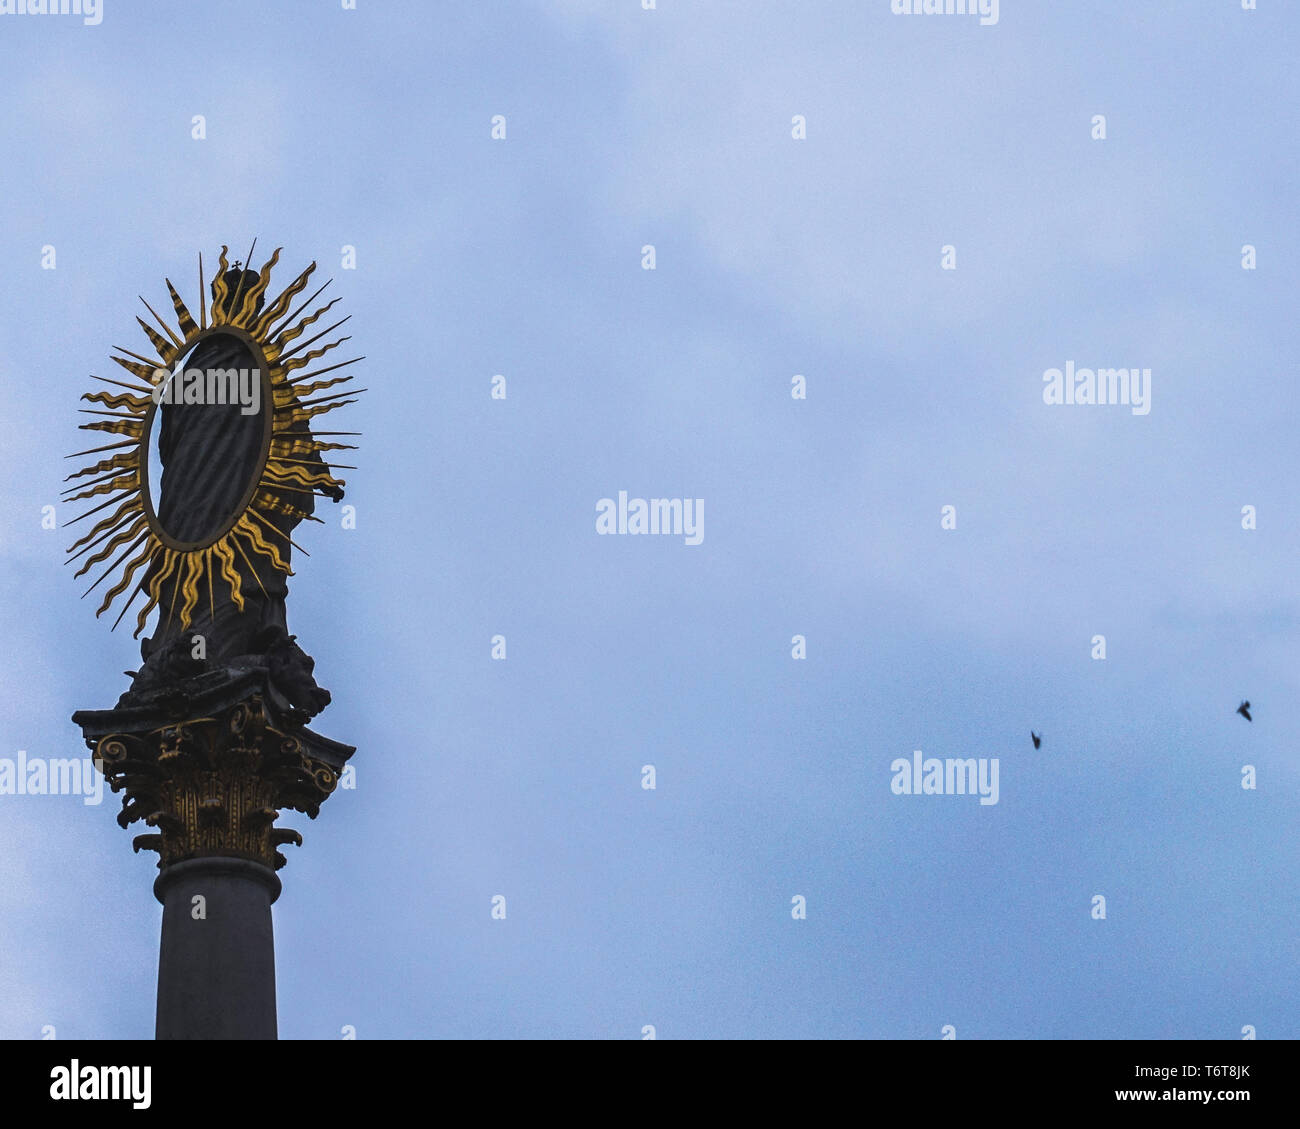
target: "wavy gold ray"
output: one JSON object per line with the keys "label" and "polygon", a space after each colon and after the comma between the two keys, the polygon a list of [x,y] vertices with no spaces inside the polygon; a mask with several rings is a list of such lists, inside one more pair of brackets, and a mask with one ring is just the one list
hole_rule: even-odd
{"label": "wavy gold ray", "polygon": [[306,441],[288,438],[297,433],[291,432],[286,432],[272,440],[274,444],[288,444],[288,447],[273,447],[274,451],[278,457],[285,458],[292,454],[307,454],[329,450],[355,450],[359,449],[356,445],[310,440]]}
{"label": "wavy gold ray", "polygon": [[322,404],[307,408],[293,408],[291,419],[296,423],[308,420],[316,415],[320,415],[355,402],[351,400],[344,400],[326,404]]}
{"label": "wavy gold ray", "polygon": [[[95,541],[91,541],[78,551],[73,552],[72,548],[64,551],[70,554],[64,562],[65,565],[70,564],[79,557],[95,548],[99,543],[123,529],[132,522],[128,520],[129,516],[124,518],[115,526],[111,527],[99,536]],[[143,510],[138,517],[143,517]]]}
{"label": "wavy gold ray", "polygon": [[284,347],[300,337],[305,330],[313,324],[342,299],[336,297],[310,315],[300,320],[295,324],[279,333],[272,344],[272,358],[277,358],[284,353]]}
{"label": "wavy gold ray", "polygon": [[[120,518],[130,512],[144,511],[138,495],[121,501],[119,508],[112,516],[101,520],[87,535],[87,539],[94,536],[98,533],[115,525]],[[64,524],[70,525],[114,503],[119,499],[111,499],[91,509]]]}
{"label": "wavy gold ray", "polygon": [[318,461],[314,459],[299,459],[284,455],[275,455],[277,463],[285,463],[293,465],[314,466],[323,465],[327,470],[331,475],[334,469],[358,469],[355,465],[337,463],[322,459]]}
{"label": "wavy gold ray", "polygon": [[100,390],[82,394],[81,399],[89,402],[100,403],[111,408],[119,408],[125,405],[133,414],[139,414],[145,412],[152,401],[150,397],[125,393],[112,393]]}
{"label": "wavy gold ray", "polygon": [[239,611],[244,611],[244,601],[241,589],[241,579],[235,566],[234,555],[229,543],[230,539],[228,535],[211,546],[212,552],[220,561],[220,569],[222,577],[229,585],[233,602]]}
{"label": "wavy gold ray", "polygon": [[288,563],[283,559],[277,546],[266,541],[263,536],[261,530],[255,522],[251,521],[245,512],[240,518],[234,530],[243,536],[253,550],[268,558],[276,569],[288,575],[294,575]]}
{"label": "wavy gold ray", "polygon": [[136,635],[145,627],[148,615],[160,602],[162,586],[175,569],[179,553],[159,545],[152,554],[151,564],[156,560],[161,559],[162,563],[156,571],[146,575],[145,590],[149,599],[139,614]]}
{"label": "wavy gold ray", "polygon": [[305,373],[287,382],[290,386],[295,386],[307,380],[324,375],[329,372],[355,364],[367,359],[365,355],[361,355],[342,362],[338,362],[310,373]]}
{"label": "wavy gold ray", "polygon": [[161,551],[150,538],[145,544],[140,553],[128,563],[121,580],[105,593],[103,603],[96,613],[97,618],[102,614],[130,583],[133,577],[143,563],[151,562],[156,554]]}
{"label": "wavy gold ray", "polygon": [[239,275],[234,291],[230,296],[231,315],[227,320],[227,324],[239,325],[238,317],[239,305],[244,289],[245,278],[246,272],[252,272],[253,256],[256,247],[257,239],[255,236],[249,249],[242,260],[236,260],[235,268]]}
{"label": "wavy gold ray", "polygon": [[180,622],[182,631],[190,626],[192,614],[198,603],[199,595],[198,584],[203,572],[203,552],[197,551],[185,554],[185,575],[181,589],[184,598],[180,612]]}
{"label": "wavy gold ray", "polygon": [[[290,370],[285,362],[292,356],[314,344],[319,340],[326,337],[351,320],[351,315],[347,315],[318,332],[310,338],[296,345],[292,348],[278,355],[277,362],[285,375]],[[345,336],[333,343],[337,345],[351,338]]]}
{"label": "wavy gold ray", "polygon": [[63,481],[69,481],[89,475],[124,468],[135,468],[138,464],[138,452],[134,450],[130,452],[120,452],[110,458],[100,460],[96,463],[86,467],[67,476]]}
{"label": "wavy gold ray", "polygon": [[115,520],[106,519],[75,542],[65,552],[72,555],[69,560],[75,559],[80,553],[93,546],[99,539],[114,532],[129,520],[135,520],[130,516],[133,512],[139,515],[143,515],[143,506],[137,506],[133,511],[129,511]]}
{"label": "wavy gold ray", "polygon": [[104,571],[91,585],[82,596],[87,595],[118,568],[130,553],[139,547],[144,543],[146,548],[149,535],[147,530],[138,536],[133,544],[129,545],[127,549],[123,551],[120,557],[109,565]]}
{"label": "wavy gold ray", "polygon": [[276,247],[271,257],[261,269],[258,280],[246,293],[241,294],[239,310],[234,320],[235,324],[247,328],[252,326],[256,311],[256,304],[266,291],[272,269],[278,263],[281,249]]}
{"label": "wavy gold ray", "polygon": [[334,478],[327,470],[308,470],[304,465],[281,465],[278,459],[268,462],[267,470],[279,480],[286,480],[300,482],[306,485],[332,485],[343,486],[343,482]]}
{"label": "wavy gold ray", "polygon": [[275,402],[278,406],[290,403],[295,399],[308,396],[315,392],[355,379],[354,374],[311,383],[306,385],[294,387],[286,386],[274,390]]}
{"label": "wavy gold ray", "polygon": [[228,294],[225,280],[225,276],[229,268],[227,257],[228,247],[224,244],[221,249],[217,271],[212,284],[213,293],[211,311],[211,323],[214,327],[227,322],[223,307]]}
{"label": "wavy gold ray", "polygon": [[283,531],[271,523],[250,506],[245,515],[254,519],[267,529],[307,556],[311,556],[303,547],[299,545]]}
{"label": "wavy gold ray", "polygon": [[140,485],[138,475],[133,472],[126,475],[122,475],[80,492],[64,500],[68,502],[73,502],[101,494],[113,493],[124,490],[138,490]]}
{"label": "wavy gold ray", "polygon": [[80,568],[74,574],[74,578],[78,578],[86,573],[90,568],[104,560],[121,545],[125,544],[140,534],[147,526],[147,519],[142,512],[128,527],[118,533],[93,555],[86,559]]}
{"label": "wavy gold ray", "polygon": [[[109,469],[104,472],[101,477],[87,482],[77,483],[62,490],[62,494],[67,495],[78,489],[97,484],[102,481],[106,481],[115,476],[124,470],[134,473],[138,470],[138,464],[133,463],[129,467],[123,468]],[[85,469],[89,471],[96,469],[92,466]],[[65,501],[72,500],[65,497]]]}
{"label": "wavy gold ray", "polygon": [[343,400],[348,397],[356,397],[369,389],[359,388],[309,399],[298,399],[298,406],[305,407],[332,401]]}
{"label": "wavy gold ray", "polygon": [[266,512],[282,513],[300,520],[309,520],[317,523],[324,524],[323,520],[295,506],[278,495],[260,491],[254,498],[252,505]]}
{"label": "wavy gold ray", "polygon": [[114,420],[94,421],[79,425],[79,429],[105,432],[128,435],[136,439],[140,438],[143,428],[143,421],[139,419],[127,419],[123,420]]}
{"label": "wavy gold ray", "polygon": [[[265,310],[254,331],[254,335],[260,340],[269,341],[272,337],[272,327],[285,316],[294,298],[305,289],[309,279],[318,265],[313,261],[276,301],[269,310]],[[304,307],[316,299],[333,281],[329,280],[320,287],[303,303]],[[300,311],[295,311],[287,316],[289,321]]]}
{"label": "wavy gold ray", "polygon": [[61,494],[66,495],[61,500],[65,502],[71,502],[77,500],[69,495],[80,489],[85,489],[109,481],[120,473],[115,471],[111,471],[106,473],[99,478],[93,479],[88,482],[77,483],[62,490]]}
{"label": "wavy gold ray", "polygon": [[291,372],[304,367],[351,338],[346,336],[313,350],[299,357],[296,357],[280,362],[280,366],[286,376]]}

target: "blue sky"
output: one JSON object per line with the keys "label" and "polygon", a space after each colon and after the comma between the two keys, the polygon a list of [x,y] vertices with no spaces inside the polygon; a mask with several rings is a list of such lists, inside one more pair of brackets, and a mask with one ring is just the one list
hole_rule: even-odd
{"label": "blue sky", "polygon": [[[893,16],[888,2],[617,0],[166,5],[105,1],[103,21],[2,15],[0,374],[7,439],[0,447],[0,756],[65,757],[84,749],[70,713],[114,704],[139,654],[124,625],[113,635],[60,562],[76,531],[40,527],[79,443],[77,401],[116,344],[138,349],[137,294],[165,300],[164,275],[192,294],[197,253],[282,246],[281,286],[314,258],[342,298],[370,392],[335,418],[366,433],[347,486],[358,528],[303,527],[288,617],[335,701],[313,727],[356,746],[357,784],[299,827],[275,915],[283,1038],[508,1037],[824,1037],[1025,1037],[1298,1037],[1297,503],[1297,11],[1274,2],[1002,3],[996,26],[959,16]],[[110,800],[0,795],[0,1037],[151,1037],[160,908],[151,896],[155,856],[133,855]],[[618,494],[705,499],[704,541],[596,534],[596,502]],[[890,763],[918,749],[933,757],[999,758],[1000,800],[892,794]],[[1044,404],[1042,373],[1065,365],[1150,368],[1152,408]]]}

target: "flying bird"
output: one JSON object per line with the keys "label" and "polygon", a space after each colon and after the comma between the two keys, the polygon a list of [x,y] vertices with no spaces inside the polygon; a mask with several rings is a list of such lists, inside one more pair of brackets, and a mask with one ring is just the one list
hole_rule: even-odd
{"label": "flying bird", "polygon": [[1249,722],[1253,720],[1250,711],[1250,703],[1248,700],[1242,702],[1236,712],[1244,717]]}
{"label": "flying bird", "polygon": [[1031,731],[1031,738],[1035,749],[1039,748],[1041,744],[1041,736],[1038,734]]}

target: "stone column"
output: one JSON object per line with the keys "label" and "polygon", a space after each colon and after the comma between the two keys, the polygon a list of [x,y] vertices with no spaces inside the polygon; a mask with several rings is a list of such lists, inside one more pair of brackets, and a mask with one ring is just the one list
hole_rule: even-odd
{"label": "stone column", "polygon": [[282,886],[274,871],[258,862],[238,858],[204,857],[173,863],[155,879],[154,894],[164,906],[160,945],[156,1025],[156,1039],[276,1039],[277,1032],[273,930],[271,908]]}

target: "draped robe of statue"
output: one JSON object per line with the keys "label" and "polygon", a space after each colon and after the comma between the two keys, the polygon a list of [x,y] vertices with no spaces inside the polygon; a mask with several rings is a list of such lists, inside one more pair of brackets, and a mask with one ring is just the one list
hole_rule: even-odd
{"label": "draped robe of statue", "polygon": [[[185,629],[172,605],[172,580],[163,581],[157,631],[141,643],[144,665],[136,676],[128,699],[199,673],[266,666],[284,697],[310,716],[322,710],[330,697],[312,678],[313,663],[288,633],[286,613],[287,576],[265,557],[244,548],[256,572],[238,551],[234,558],[244,607],[240,608],[215,568],[211,592],[206,572],[199,580],[199,600]],[[157,442],[162,471],[157,497],[157,515],[164,532],[180,543],[206,544],[229,525],[260,467],[265,415],[274,409],[262,388],[258,363],[247,345],[231,334],[217,334],[202,341],[184,362],[185,371],[248,370],[258,389],[258,412],[246,415],[242,403],[160,403]],[[295,508],[299,514],[262,509],[256,512],[280,533],[262,527],[263,537],[290,563],[292,530],[315,509],[313,493],[287,489],[264,488],[264,494]],[[310,471],[327,470],[317,451],[300,455]],[[240,271],[226,274],[229,302],[240,284]],[[203,636],[203,659],[193,655],[195,636]],[[241,288],[246,292],[258,276],[247,270]],[[299,422],[288,434],[309,435],[307,423]],[[321,488],[338,502],[343,493]]]}

